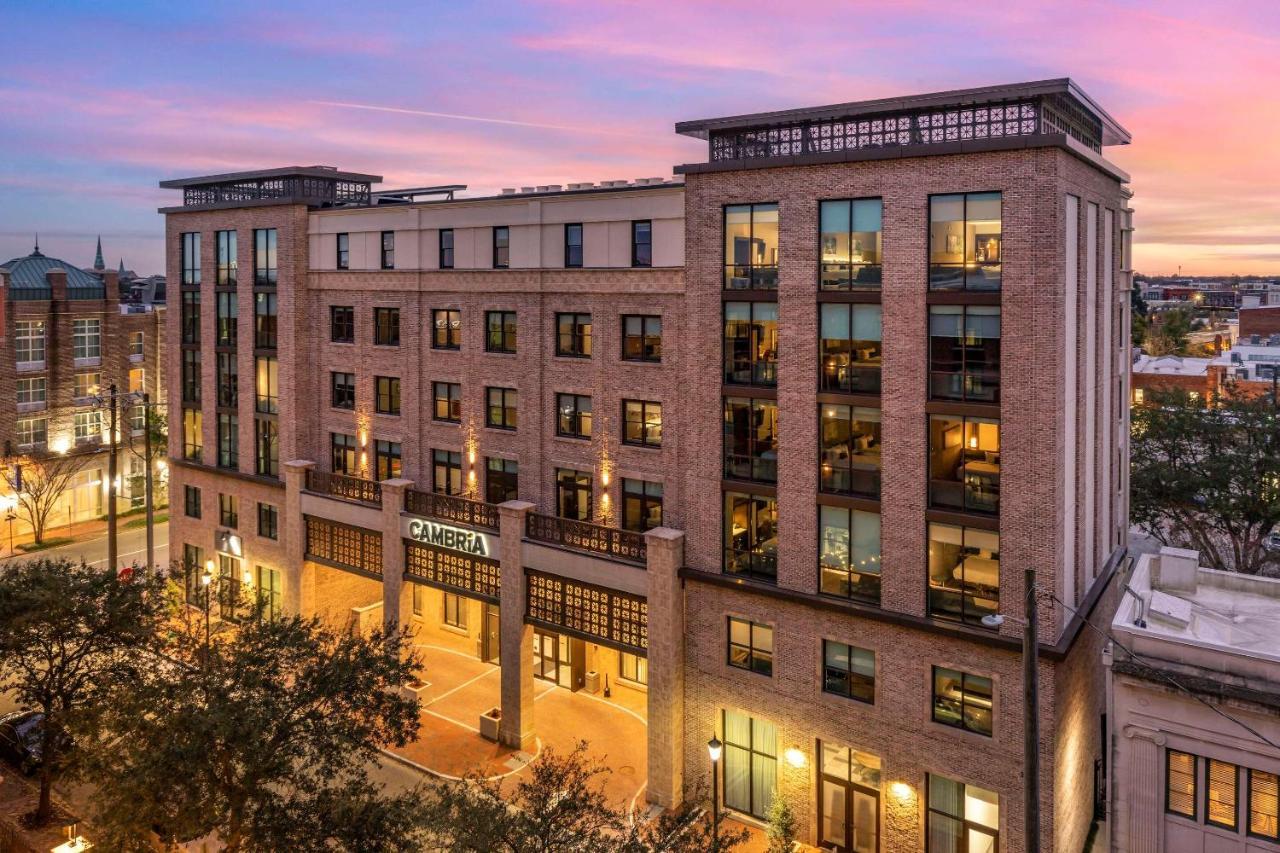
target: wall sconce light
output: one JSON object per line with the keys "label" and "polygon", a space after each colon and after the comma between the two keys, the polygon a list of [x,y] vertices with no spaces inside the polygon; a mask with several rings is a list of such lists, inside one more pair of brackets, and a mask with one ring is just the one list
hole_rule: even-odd
{"label": "wall sconce light", "polygon": [[785,750],[784,755],[788,764],[797,769],[802,768],[807,765],[807,756],[800,748],[792,747]]}
{"label": "wall sconce light", "polygon": [[891,784],[890,789],[895,798],[902,800],[907,800],[913,797],[914,792],[910,785],[904,782],[899,781]]}

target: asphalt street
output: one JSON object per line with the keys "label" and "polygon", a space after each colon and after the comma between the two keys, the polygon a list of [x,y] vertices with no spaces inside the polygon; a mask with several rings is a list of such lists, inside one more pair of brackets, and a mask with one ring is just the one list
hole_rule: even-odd
{"label": "asphalt street", "polygon": [[[93,565],[105,565],[107,557],[108,538],[104,535],[29,554],[20,554],[7,559],[20,560],[35,558],[69,558],[75,560],[83,560]],[[144,526],[125,530],[122,525],[118,538],[118,557],[121,564],[144,564],[146,557],[146,539]],[[156,565],[168,565],[168,527],[166,522],[155,524],[155,555]]]}

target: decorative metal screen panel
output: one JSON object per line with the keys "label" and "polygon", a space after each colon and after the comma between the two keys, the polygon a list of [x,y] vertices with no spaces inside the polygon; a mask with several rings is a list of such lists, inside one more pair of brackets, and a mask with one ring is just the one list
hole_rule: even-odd
{"label": "decorative metal screen panel", "polygon": [[294,198],[315,203],[369,203],[371,195],[371,184],[364,182],[301,176],[267,179],[252,179],[213,184],[205,184],[184,187],[184,206],[195,206],[226,202],[240,202],[279,198]]}
{"label": "decorative metal screen panel", "polygon": [[466,498],[410,489],[405,491],[405,508],[408,512],[455,523],[483,528],[494,531],[499,531],[499,517],[497,507],[491,504]]}
{"label": "decorative metal screen panel", "polygon": [[643,533],[532,512],[527,515],[526,534],[531,540],[601,555],[642,565],[646,562],[647,550],[646,541]]}
{"label": "decorative metal screen panel", "polygon": [[457,591],[497,603],[500,593],[500,567],[497,561],[438,549],[427,545],[405,541],[405,574],[428,584]]}
{"label": "decorative metal screen panel", "polygon": [[382,538],[380,533],[373,531],[311,516],[304,516],[306,531],[306,557],[337,566],[380,575],[382,571]]}
{"label": "decorative metal screen panel", "polygon": [[536,571],[527,570],[528,618],[593,641],[638,654],[647,654],[647,601],[644,597]]}
{"label": "decorative metal screen panel", "polygon": [[342,474],[318,471],[309,468],[305,475],[305,486],[308,491],[344,500],[376,506],[381,506],[382,499],[381,484],[374,481]]}

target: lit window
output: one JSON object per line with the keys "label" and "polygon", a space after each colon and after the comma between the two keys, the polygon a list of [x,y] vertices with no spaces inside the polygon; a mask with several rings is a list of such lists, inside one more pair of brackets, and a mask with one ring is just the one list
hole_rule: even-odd
{"label": "lit window", "polygon": [[728,617],[728,664],[733,667],[748,670],[764,675],[771,676],[773,672],[773,628],[768,625],[733,617]]}

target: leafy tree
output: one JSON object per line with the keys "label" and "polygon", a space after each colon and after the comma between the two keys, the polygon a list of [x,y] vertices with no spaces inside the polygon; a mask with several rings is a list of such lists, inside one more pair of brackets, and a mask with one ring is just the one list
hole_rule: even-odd
{"label": "leafy tree", "polygon": [[421,849],[422,811],[416,790],[392,796],[367,776],[383,745],[402,745],[415,736],[419,724],[417,706],[398,692],[418,664],[403,632],[363,636],[331,629],[316,619],[293,617],[265,620],[258,611],[211,642],[204,636],[203,616],[182,620],[160,649],[169,663],[156,667],[115,695],[105,718],[111,737],[94,750],[96,822],[109,850],[149,850],[153,831],[168,843],[216,835],[225,851]]}
{"label": "leafy tree", "polygon": [[1280,419],[1272,399],[1229,392],[1207,407],[1184,392],[1149,393],[1149,405],[1133,409],[1131,448],[1131,516],[1134,522],[1162,543],[1199,550],[1203,566],[1249,574],[1274,573],[1280,562],[1263,544],[1267,535],[1280,521]]}
{"label": "leafy tree", "polygon": [[797,831],[795,817],[785,799],[775,794],[771,803],[767,817],[768,821],[767,835],[768,843],[768,853],[791,853],[796,839]]}
{"label": "leafy tree", "polygon": [[1185,355],[1191,328],[1192,316],[1190,310],[1183,308],[1176,308],[1165,312],[1152,319],[1146,335],[1145,348],[1150,355]]}
{"label": "leafy tree", "polygon": [[4,482],[15,497],[19,510],[31,526],[36,544],[42,543],[50,520],[60,500],[82,468],[84,461],[83,454],[44,453],[21,456],[6,461],[3,471]]}
{"label": "leafy tree", "polygon": [[43,824],[52,816],[51,790],[56,780],[79,769],[80,750],[74,748],[72,734],[91,737],[100,707],[113,686],[133,679],[142,660],[140,649],[152,638],[164,611],[164,578],[135,569],[125,574],[65,560],[35,559],[8,565],[0,574],[0,691],[11,691],[19,703],[43,712],[41,759],[38,767],[40,795],[32,823]]}

